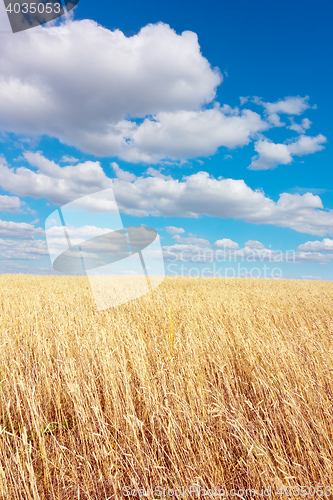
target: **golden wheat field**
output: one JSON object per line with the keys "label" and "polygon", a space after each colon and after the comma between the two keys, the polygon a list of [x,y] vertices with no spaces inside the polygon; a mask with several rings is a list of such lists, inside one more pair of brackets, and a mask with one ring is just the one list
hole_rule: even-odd
{"label": "golden wheat field", "polygon": [[[148,498],[156,497],[153,489],[160,486],[161,498],[168,498],[169,491],[196,485],[204,490],[225,488],[225,496],[230,496],[230,490],[272,488],[272,498],[283,498],[276,493],[281,486],[333,486],[333,282],[207,278],[168,278],[152,293],[116,308],[100,311],[95,309],[87,277],[1,275],[0,280],[0,374],[1,396],[0,419],[0,499],[23,499],[105,499],[136,498],[128,491],[137,490],[136,499],[147,489]],[[199,498],[198,490],[191,497]]]}

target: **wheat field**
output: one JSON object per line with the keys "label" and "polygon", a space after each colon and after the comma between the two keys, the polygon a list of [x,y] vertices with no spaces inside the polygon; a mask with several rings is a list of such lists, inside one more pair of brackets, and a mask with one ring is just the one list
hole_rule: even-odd
{"label": "wheat field", "polygon": [[174,489],[196,485],[204,489],[225,488],[227,497],[231,488],[272,488],[272,499],[280,486],[333,486],[333,282],[169,277],[152,293],[116,308],[96,311],[87,277],[1,275],[0,280],[0,380],[1,392],[0,421],[0,499],[125,499],[125,487],[138,490],[161,488]]}

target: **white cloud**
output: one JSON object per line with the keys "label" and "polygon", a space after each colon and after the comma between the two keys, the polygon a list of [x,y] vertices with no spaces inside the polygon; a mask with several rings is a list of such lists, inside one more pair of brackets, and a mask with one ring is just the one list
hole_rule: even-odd
{"label": "white cloud", "polygon": [[272,142],[267,139],[263,139],[255,143],[254,149],[259,154],[253,157],[252,158],[251,165],[247,168],[254,170],[266,170],[276,168],[280,164],[290,164],[292,161],[292,157],[287,145],[285,144],[276,144]]}
{"label": "white cloud", "polygon": [[[309,107],[308,97],[288,97],[273,103],[254,98],[264,109],[264,120],[259,114],[247,109],[240,110],[226,105],[221,107],[215,102],[212,109],[206,109],[206,105],[214,101],[217,87],[222,81],[221,71],[211,66],[201,53],[197,35],[189,31],[178,34],[164,23],[146,25],[138,34],[127,37],[119,30],[111,31],[90,20],[75,21],[68,19],[60,25],[40,28],[36,37],[36,29],[26,31],[17,36],[3,37],[0,47],[0,130],[33,136],[48,135],[79,149],[98,156],[115,156],[128,162],[154,164],[164,161],[181,161],[215,154],[220,147],[232,148],[241,147],[258,138],[260,133],[274,126],[282,127],[279,114],[299,115]],[[292,122],[289,128],[304,132],[310,123],[303,120],[302,127]],[[61,163],[78,163],[76,158],[63,156]],[[126,175],[129,180],[130,173],[117,169],[116,176]],[[247,102],[248,97],[241,97],[241,106]],[[88,165],[88,161],[77,166]]]}
{"label": "white cloud", "polygon": [[302,97],[298,96],[291,97],[286,97],[277,101],[272,103],[262,101],[259,97],[254,97],[253,101],[257,104],[262,105],[268,115],[275,114],[301,115],[305,110],[310,109],[310,105],[308,104],[309,96]]}
{"label": "white cloud", "polygon": [[254,240],[249,240],[243,245],[246,247],[254,249],[263,249],[264,247],[264,246],[261,242]]}
{"label": "white cloud", "polygon": [[133,174],[127,171],[122,170],[116,162],[113,162],[111,165],[118,179],[123,180],[127,182],[131,182],[135,180],[136,178],[137,177]]}
{"label": "white cloud", "polygon": [[240,102],[241,106],[245,104],[247,101],[248,103],[249,97],[250,96],[241,96],[240,98]]}
{"label": "white cloud", "polygon": [[[47,198],[54,203],[62,204],[88,194],[112,187],[119,207],[122,212],[142,217],[148,216],[199,217],[203,215],[222,218],[233,218],[256,224],[271,224],[282,227],[288,227],[296,231],[321,236],[333,235],[333,210],[324,210],[320,197],[311,193],[299,194],[282,193],[276,202],[267,197],[261,190],[253,190],[242,180],[215,178],[204,172],[199,172],[183,178],[182,180],[156,177],[137,177],[132,183],[117,178],[111,179],[106,176],[98,162],[86,162],[75,167],[71,166],[61,167],[43,157],[40,153],[26,155],[29,162],[38,168],[36,172],[24,167],[13,169],[0,162],[0,184],[2,188],[20,196],[32,196],[36,198]],[[106,211],[113,209],[102,198],[100,208]],[[87,210],[93,211],[97,208],[92,204]]]}
{"label": "white cloud", "polygon": [[19,198],[14,196],[0,195],[0,212],[8,212],[17,213],[22,211],[21,208],[21,202]]}
{"label": "white cloud", "polygon": [[268,124],[261,119],[260,115],[250,110],[246,109],[241,112],[237,108],[233,109],[226,107],[221,108],[217,107],[213,109],[194,111],[160,112],[152,119],[147,117],[142,124],[136,127],[132,127],[128,135],[129,139],[120,155],[123,159],[133,162],[144,162],[157,163],[164,158],[175,160],[179,158],[188,159],[199,156],[208,156],[214,154],[220,146],[224,146],[230,149],[247,145],[256,134],[268,128]]}
{"label": "white cloud", "polygon": [[333,240],[328,238],[325,238],[321,241],[309,241],[305,243],[298,246],[298,250],[308,251],[315,252],[325,251],[328,252],[333,252]]}
{"label": "white cloud", "polygon": [[199,262],[203,263],[224,262],[236,262],[238,261],[251,263],[258,262],[273,263],[274,267],[279,263],[285,262],[289,264],[314,263],[325,265],[333,262],[333,254],[325,254],[318,252],[306,252],[290,250],[283,252],[279,250],[267,249],[263,245],[259,248],[246,246],[240,249],[232,248],[215,249],[210,245],[206,244],[205,246],[192,243],[182,243],[163,247],[163,251],[164,257],[167,262]]}
{"label": "white cloud", "polygon": [[144,27],[138,34],[127,38],[120,30],[110,31],[90,20],[64,22],[61,26],[41,29],[37,37],[31,29],[19,36],[2,37],[0,48],[0,126],[3,130],[32,135],[46,134],[91,153],[105,155],[121,155],[123,149],[129,157],[126,139],[137,127],[135,123],[128,121],[128,117],[142,118],[160,113],[173,113],[179,111],[196,111],[214,99],[217,87],[223,79],[218,69],[212,69],[207,59],[202,56],[196,33],[186,31],[179,35],[167,25],[161,23]]}
{"label": "white cloud", "polygon": [[71,164],[79,162],[79,159],[76,158],[72,156],[65,155],[61,158],[60,162],[67,163],[71,163]]}
{"label": "white cloud", "polygon": [[300,124],[295,123],[294,118],[292,117],[289,118],[291,125],[286,127],[288,129],[295,131],[300,134],[304,134],[307,129],[309,129],[312,123],[308,118],[304,118]]}
{"label": "white cloud", "polygon": [[36,260],[41,258],[41,257],[35,254],[30,253],[17,249],[19,250],[9,250],[2,252],[0,252],[0,258],[3,260],[7,259],[10,260],[14,259],[21,260]]}
{"label": "white cloud", "polygon": [[189,233],[189,237],[183,237],[178,234],[176,234],[171,238],[175,239],[178,244],[187,245],[194,245],[198,247],[209,247],[211,243],[207,240],[202,238],[197,238],[197,236],[193,234]]}
{"label": "white cloud", "polygon": [[262,191],[254,191],[241,180],[211,178],[207,172],[198,172],[180,181],[176,179],[170,180],[149,177],[145,178],[139,177],[131,184],[115,179],[113,187],[117,201],[121,209],[126,212],[129,208],[140,211],[140,215],[196,217],[203,215],[213,217],[241,219],[246,222],[258,224],[271,224],[283,227],[288,227],[300,232],[322,236],[333,233],[333,210],[325,211],[319,196],[308,193],[303,195],[282,193],[277,203],[266,197]]}
{"label": "white cloud", "polygon": [[[264,107],[266,120],[274,127],[281,127],[287,125],[280,120],[280,114],[295,115],[300,115],[311,106],[308,104],[309,96],[302,97],[298,96],[294,96],[292,97],[286,97],[277,101],[272,103],[263,101],[258,97],[253,97],[253,102]],[[311,123],[307,118],[304,121],[305,126],[296,125],[292,117],[290,118],[291,126],[287,127],[300,133],[304,133]]]}
{"label": "white cloud", "polygon": [[299,136],[296,141],[286,144],[276,144],[266,139],[261,139],[255,143],[255,150],[258,154],[252,158],[251,164],[248,168],[252,170],[266,170],[275,168],[280,164],[290,164],[293,160],[293,155],[301,156],[314,153],[325,148],[322,144],[328,140],[321,134],[316,135],[318,136],[312,137],[301,135]]}
{"label": "white cloud", "polygon": [[172,226],[169,226],[165,228],[168,233],[171,234],[181,234],[185,232],[186,231],[182,228],[180,228]]}
{"label": "white cloud", "polygon": [[47,246],[45,240],[20,241],[7,239],[6,240],[0,239],[0,259],[31,260],[39,259],[44,256],[48,255]]}
{"label": "white cloud", "polygon": [[22,222],[18,223],[11,221],[4,221],[0,220],[0,237],[22,239],[32,239],[36,236],[44,235],[44,230],[41,228],[36,228],[32,225],[27,223]]}
{"label": "white cloud", "polygon": [[150,167],[146,170],[146,174],[153,177],[158,177],[167,180],[171,180],[172,178],[169,174],[169,176],[162,174],[160,170],[157,170],[152,167]]}
{"label": "white cloud", "polygon": [[327,142],[326,137],[321,134],[316,135],[318,136],[312,137],[304,135],[300,135],[298,139],[294,142],[288,144],[288,148],[291,154],[294,155],[301,156],[314,153],[325,148],[322,144]]}
{"label": "white cloud", "polygon": [[[110,232],[110,228],[101,228],[94,226],[87,225],[80,227],[66,226],[68,231],[70,232],[71,239],[80,237],[91,238],[98,236],[102,234],[106,234]],[[64,233],[63,226],[56,226],[56,225],[47,229],[47,233],[48,237],[63,237]],[[72,242],[72,245],[77,244]],[[82,242],[82,238],[79,242]]]}
{"label": "white cloud", "polygon": [[10,168],[0,157],[0,184],[3,189],[16,194],[22,197],[28,196],[39,199],[46,198],[53,203],[60,205],[67,203],[81,196],[105,189],[112,185],[112,180],[106,176],[99,162],[93,162],[89,161],[73,166],[69,166],[61,167],[54,162],[47,159],[39,153],[30,153],[25,153],[25,157],[30,165],[37,168],[37,173],[25,167],[20,167],[16,169]]}
{"label": "white cloud", "polygon": [[333,262],[333,254],[325,254],[318,252],[307,252],[299,251],[295,253],[296,257],[296,261],[300,263],[309,263],[328,264]]}
{"label": "white cloud", "polygon": [[267,120],[270,125],[274,127],[282,127],[286,125],[285,123],[280,120],[280,116],[276,113],[272,113],[268,115],[267,116]]}
{"label": "white cloud", "polygon": [[220,248],[226,248],[235,249],[239,248],[239,247],[238,243],[226,238],[223,239],[215,241],[214,246]]}

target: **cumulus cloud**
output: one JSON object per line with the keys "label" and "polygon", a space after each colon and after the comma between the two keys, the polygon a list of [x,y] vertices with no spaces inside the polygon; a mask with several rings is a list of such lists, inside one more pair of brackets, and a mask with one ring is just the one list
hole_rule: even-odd
{"label": "cumulus cloud", "polygon": [[276,144],[271,141],[267,139],[263,139],[255,143],[254,149],[259,155],[254,156],[249,167],[248,168],[252,170],[266,170],[276,168],[280,164],[290,164],[292,161],[292,157],[287,145],[285,144]]}
{"label": "cumulus cloud", "polygon": [[327,252],[333,252],[333,240],[328,238],[325,238],[321,241],[309,241],[305,243],[298,246],[298,250],[316,252],[324,251]]}
{"label": "cumulus cloud", "polygon": [[264,246],[261,242],[254,240],[249,240],[243,245],[246,247],[254,249],[263,249],[264,247]]}
{"label": "cumulus cloud", "polygon": [[27,223],[22,222],[18,223],[11,221],[4,221],[0,220],[0,237],[22,239],[32,239],[36,236],[43,236],[45,231],[41,228],[36,228],[32,225]]}
{"label": "cumulus cloud", "polygon": [[294,155],[301,156],[314,153],[321,150],[325,148],[322,144],[327,142],[326,137],[321,134],[316,135],[318,136],[313,137],[302,135],[295,141],[289,144],[288,143],[288,148],[291,154]]}
{"label": "cumulus cloud", "polygon": [[276,114],[299,115],[301,114],[310,107],[309,102],[308,104],[309,96],[302,97],[298,96],[293,96],[291,97],[286,97],[277,101],[272,103],[263,101],[259,97],[254,97],[253,100],[255,103],[260,105],[264,107],[267,114],[269,115]]}
{"label": "cumulus cloud", "polygon": [[[275,127],[281,127],[287,125],[279,119],[281,114],[292,115],[300,115],[311,106],[308,104],[309,96],[301,97],[300,96],[286,97],[275,102],[266,102],[256,96],[252,100],[257,104],[264,107],[264,113],[268,123]],[[295,124],[292,116],[290,129],[303,133],[310,123],[309,120],[305,119],[305,127]]]}
{"label": "cumulus cloud", "polygon": [[[74,227],[66,224],[67,230],[70,234],[71,238],[81,238],[78,243],[82,242],[82,238],[93,238],[102,234],[106,234],[110,232],[110,228],[102,228],[94,226],[87,225],[80,227]],[[48,237],[63,237],[64,233],[63,226],[56,226],[56,225],[47,229],[47,233]],[[73,247],[76,243],[72,242]]]}
{"label": "cumulus cloud", "polygon": [[[36,240],[20,241],[8,239],[0,239],[0,250],[13,251],[17,250],[20,252],[35,254],[43,256],[43,255],[47,255],[47,248],[45,240]],[[1,253],[2,257],[4,254],[2,251]]]}
{"label": "cumulus cloud", "polygon": [[304,252],[300,251],[295,253],[296,262],[301,263],[316,263],[326,265],[324,264],[329,264],[333,262],[333,254],[327,254],[319,252]]}
{"label": "cumulus cloud", "polygon": [[231,149],[247,145],[256,134],[265,130],[269,127],[259,114],[247,109],[241,111],[237,108],[232,110],[228,107],[212,109],[197,111],[160,112],[153,118],[146,118],[142,124],[131,128],[126,145],[121,152],[121,157],[127,161],[157,163],[164,158],[175,160],[179,158],[186,159],[202,156],[208,156],[216,153],[217,149],[223,146]]}
{"label": "cumulus cloud", "polygon": [[112,185],[112,180],[106,176],[99,162],[93,162],[89,161],[73,166],[72,165],[61,167],[54,162],[47,159],[40,153],[36,153],[26,152],[24,156],[31,166],[37,168],[37,173],[26,167],[13,168],[9,168],[6,162],[0,160],[0,185],[5,190],[16,194],[22,197],[28,196],[38,199],[45,198],[55,204],[61,205],[69,202],[79,197],[104,189],[106,189]]}
{"label": "cumulus cloud", "polygon": [[[33,251],[24,251],[24,246],[21,250],[20,248],[10,250],[0,251],[0,259],[3,260],[30,260],[28,261],[41,259],[44,255],[39,255],[33,248]],[[43,254],[47,254],[47,250],[46,249],[43,253]]]}
{"label": "cumulus cloud", "polygon": [[14,196],[0,195],[0,211],[2,212],[6,212],[17,213],[22,211],[21,208],[21,200],[17,197]]}
{"label": "cumulus cloud", "polygon": [[189,245],[194,245],[200,247],[209,247],[210,245],[210,241],[202,238],[197,238],[197,236],[193,234],[189,233],[189,237],[183,237],[178,234],[173,235],[173,239],[175,239],[178,244]]}
{"label": "cumulus cloud", "polygon": [[122,170],[116,162],[113,162],[111,165],[115,173],[117,178],[124,181],[131,182],[135,180],[136,178],[137,177],[133,174],[127,171]]}
{"label": "cumulus cloud", "polygon": [[238,243],[226,238],[223,239],[215,241],[214,246],[220,248],[230,248],[235,249],[239,248],[239,247]]}
{"label": "cumulus cloud", "polygon": [[308,193],[303,195],[282,193],[276,203],[260,191],[253,191],[243,180],[225,179],[215,179],[206,172],[199,172],[185,178],[181,181],[177,179],[167,180],[154,177],[138,177],[133,183],[126,183],[117,179],[113,180],[113,187],[116,198],[121,210],[125,212],[131,209],[137,210],[139,215],[198,217],[202,215],[223,218],[233,218],[256,224],[271,224],[283,227],[288,227],[297,231],[322,236],[333,233],[333,210],[325,211],[319,196]]}
{"label": "cumulus cloud", "polygon": [[[254,98],[264,109],[264,117],[248,109],[241,110],[214,102],[217,87],[223,80],[220,70],[212,67],[201,52],[196,33],[188,31],[178,34],[164,23],[146,25],[138,34],[127,37],[119,30],[111,31],[90,20],[75,21],[68,19],[58,26],[41,27],[35,37],[36,30],[28,30],[19,36],[3,37],[0,47],[0,130],[33,136],[47,135],[58,138],[61,142],[97,156],[114,156],[132,163],[156,164],[165,161],[185,161],[192,158],[206,157],[216,153],[221,146],[231,149],[246,145],[252,140],[257,140],[261,133],[273,126],[281,127],[280,114],[298,115],[309,107],[308,97],[288,97],[273,103]],[[303,120],[302,126],[291,123],[290,128],[304,132],[310,123]],[[79,162],[75,158],[64,156],[60,162],[73,164]],[[240,97],[241,105],[245,104],[248,98]]]}
{"label": "cumulus cloud", "polygon": [[180,228],[173,226],[169,226],[165,228],[168,233],[171,234],[175,235],[176,234],[181,234],[185,232],[186,231],[182,228]]}
{"label": "cumulus cloud", "polygon": [[[276,202],[265,196],[263,191],[252,189],[242,180],[215,178],[203,171],[178,179],[146,176],[137,177],[131,182],[117,178],[113,179],[108,178],[98,162],[87,162],[74,166],[60,167],[53,162],[48,160],[39,153],[30,153],[25,155],[30,164],[37,168],[36,172],[24,167],[14,169],[0,162],[0,187],[22,197],[27,196],[38,198],[47,198],[54,203],[62,204],[88,194],[112,187],[119,207],[122,212],[142,217],[150,215],[157,216],[188,217],[197,218],[204,215],[212,217],[239,219],[253,224],[270,224],[282,227],[287,227],[299,232],[322,236],[333,235],[333,210],[325,210],[320,197],[311,193],[299,194],[282,193]],[[111,209],[106,200],[102,200],[98,209],[107,211]],[[92,211],[97,208],[88,204],[85,208]]]}
{"label": "cumulus cloud", "polygon": [[283,252],[280,250],[266,249],[263,244],[260,248],[245,246],[242,248],[229,248],[217,249],[210,245],[206,244],[205,246],[192,243],[179,243],[172,245],[163,247],[163,253],[165,261],[170,262],[195,262],[199,263],[228,262],[235,262],[239,261],[249,263],[260,262],[277,264],[282,262],[290,264],[311,263],[324,264],[328,264],[333,262],[333,254],[326,254],[318,252],[307,252],[291,250]]}
{"label": "cumulus cloud", "polygon": [[300,134],[304,134],[307,129],[309,129],[312,123],[308,118],[304,118],[300,124],[295,123],[294,118],[292,117],[289,118],[291,125],[286,128],[295,131]]}
{"label": "cumulus cloud", "polygon": [[80,162],[78,161],[80,160],[72,156],[65,155],[61,158],[60,162],[67,163],[72,163],[70,164],[76,163]]}
{"label": "cumulus cloud", "polygon": [[255,143],[255,150],[258,154],[252,158],[251,164],[248,168],[252,170],[263,170],[274,169],[280,164],[290,164],[293,160],[293,155],[300,156],[312,154],[325,148],[323,144],[327,141],[326,137],[319,133],[317,136],[313,137],[301,135],[295,141],[288,144],[276,144],[266,139],[261,139]]}
{"label": "cumulus cloud", "polygon": [[146,172],[146,174],[153,177],[158,177],[167,180],[171,180],[172,178],[169,174],[169,176],[162,174],[160,170],[156,170],[155,168],[151,167],[149,167]]}
{"label": "cumulus cloud", "polygon": [[32,135],[46,134],[91,153],[99,155],[121,155],[129,156],[127,140],[139,127],[128,118],[142,118],[160,113],[172,113],[181,110],[197,111],[214,99],[217,86],[223,81],[219,69],[213,69],[202,55],[196,33],[186,31],[179,35],[167,25],[161,23],[144,27],[138,34],[127,38],[120,30],[110,31],[90,20],[69,21],[60,25],[41,29],[37,37],[30,30],[16,37],[3,37],[0,49],[0,126],[3,130]]}
{"label": "cumulus cloud", "polygon": [[248,103],[249,97],[250,96],[240,96],[240,102],[241,106],[245,104],[247,101]]}

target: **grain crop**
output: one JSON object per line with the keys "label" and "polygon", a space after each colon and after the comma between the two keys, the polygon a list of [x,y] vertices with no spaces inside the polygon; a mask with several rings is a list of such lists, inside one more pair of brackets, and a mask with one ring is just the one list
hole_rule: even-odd
{"label": "grain crop", "polygon": [[87,277],[18,275],[0,275],[0,499],[23,499],[100,500],[124,498],[124,491],[153,489],[159,486],[168,490],[198,485],[203,489],[251,489],[272,488],[272,498],[283,498],[276,493],[281,486],[333,486],[333,282],[318,281],[167,277],[161,285],[151,293],[115,308],[97,311]]}

